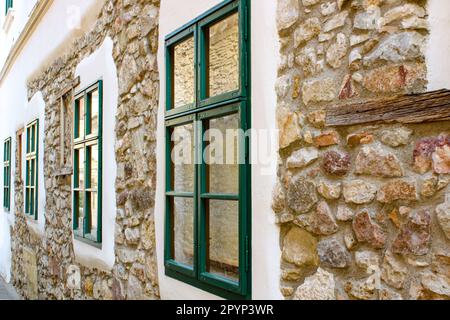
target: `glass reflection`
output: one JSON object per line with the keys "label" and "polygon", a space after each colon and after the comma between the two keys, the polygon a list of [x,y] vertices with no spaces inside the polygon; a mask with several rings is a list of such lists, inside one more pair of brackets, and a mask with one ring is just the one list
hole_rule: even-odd
{"label": "glass reflection", "polygon": [[239,225],[238,202],[230,201],[210,200],[207,209],[209,221],[208,253],[207,272],[218,275],[229,279],[238,282],[239,278]]}
{"label": "glass reflection", "polygon": [[174,108],[194,103],[195,87],[195,61],[194,38],[192,37],[175,46],[173,50],[173,96]]}
{"label": "glass reflection", "polygon": [[208,92],[210,97],[233,91],[239,89],[239,17],[237,12],[227,18],[209,27],[208,32],[209,36],[208,57],[209,61],[208,66],[208,77],[209,81]]}
{"label": "glass reflection", "polygon": [[174,128],[172,134],[173,147],[171,157],[173,165],[173,191],[184,192],[194,192],[194,151],[195,153],[194,144],[194,127],[192,123],[180,126]]}
{"label": "glass reflection", "polygon": [[173,198],[173,206],[174,240],[174,260],[188,266],[193,266],[194,250],[194,239],[193,235],[194,231],[193,224],[193,199],[189,198]]}

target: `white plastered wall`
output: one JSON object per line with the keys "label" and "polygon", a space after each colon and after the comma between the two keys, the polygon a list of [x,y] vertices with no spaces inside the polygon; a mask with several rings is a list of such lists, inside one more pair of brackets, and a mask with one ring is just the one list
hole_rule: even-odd
{"label": "white plastered wall", "polygon": [[[45,125],[45,102],[41,92],[37,92],[30,100],[25,109],[24,118],[24,126],[36,120],[40,121],[39,122],[38,151],[38,217],[36,221],[33,217],[27,216],[27,222],[30,229],[36,234],[43,236],[45,229],[45,208],[46,198],[44,172],[44,147]],[[22,145],[22,176],[25,182],[26,172],[25,158],[26,154],[26,140],[27,138],[26,131],[24,131]],[[23,199],[25,199],[25,190],[23,190]]]}
{"label": "white plastered wall", "polygon": [[118,96],[118,83],[117,72],[113,56],[113,43],[112,39],[108,37],[104,41],[100,48],[91,55],[80,62],[76,69],[75,76],[80,76],[80,84],[76,89],[83,90],[99,80],[103,80],[103,135],[102,191],[102,249],[98,248],[74,239],[74,248],[76,260],[83,265],[97,268],[104,271],[111,271],[114,265],[115,259],[114,245],[116,208],[115,185],[117,173],[117,166],[115,154],[115,124]]}
{"label": "white plastered wall", "polygon": [[430,36],[426,53],[426,59],[428,74],[428,90],[450,89],[450,15],[450,1],[444,0],[429,0],[428,4],[428,8],[430,32]]}
{"label": "white plastered wall", "polygon": [[[53,2],[45,16],[36,27],[22,50],[15,59],[13,64],[4,78],[0,79],[0,164],[3,168],[3,142],[7,137],[12,137],[12,177],[15,176],[15,164],[16,132],[27,124],[29,120],[40,119],[39,186],[39,217],[38,222],[29,221],[29,225],[38,233],[42,233],[44,229],[45,192],[43,174],[43,165],[44,149],[43,142],[45,121],[44,116],[44,104],[40,93],[35,94],[28,102],[27,82],[44,70],[46,66],[65,51],[76,37],[88,31],[94,23],[97,15],[105,0],[58,0]],[[11,189],[11,213],[3,212],[3,192],[0,192],[0,276],[9,282],[11,270],[11,239],[10,230],[14,223],[14,188]],[[0,65],[8,54],[11,45],[20,33],[36,0],[26,1],[14,1],[16,14],[8,34],[0,34],[1,43],[0,47]],[[0,185],[3,186],[3,170],[0,170]],[[23,136],[22,146],[25,146],[25,134]],[[75,23],[79,19],[80,24]],[[25,149],[21,154],[25,155]],[[11,185],[14,186],[14,178]]]}
{"label": "white plastered wall", "polygon": [[[219,3],[219,0],[199,0],[193,1],[161,0],[159,48],[158,56],[161,85],[157,135],[157,155],[163,155],[157,158],[157,184],[155,214],[157,254],[160,291],[161,299],[189,299],[193,300],[208,299],[217,299],[218,297],[166,276],[164,266],[164,190],[165,164],[164,123],[165,89],[164,41],[165,36],[189,22]],[[271,207],[272,192],[276,179],[277,152],[275,148],[263,164],[253,160],[252,170],[252,299],[281,299],[279,288],[280,264],[279,231],[275,223]],[[252,27],[251,37],[252,93],[252,128],[270,130],[276,128],[275,119],[276,98],[274,89],[276,80],[279,48],[275,21],[276,1],[252,1],[251,15]],[[256,136],[252,136],[252,145],[256,143]]]}

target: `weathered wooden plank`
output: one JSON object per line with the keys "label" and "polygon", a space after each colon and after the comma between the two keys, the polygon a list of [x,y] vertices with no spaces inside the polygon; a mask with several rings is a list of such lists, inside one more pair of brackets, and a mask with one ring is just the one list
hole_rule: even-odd
{"label": "weathered wooden plank", "polygon": [[331,127],[373,123],[420,123],[450,120],[450,90],[440,90],[436,91],[418,94],[399,96],[382,100],[369,101],[364,103],[359,103],[342,106],[331,107],[327,111],[326,125]]}
{"label": "weathered wooden plank", "polygon": [[57,99],[60,99],[71,91],[80,84],[80,78],[78,75],[70,84],[62,89],[57,95]]}

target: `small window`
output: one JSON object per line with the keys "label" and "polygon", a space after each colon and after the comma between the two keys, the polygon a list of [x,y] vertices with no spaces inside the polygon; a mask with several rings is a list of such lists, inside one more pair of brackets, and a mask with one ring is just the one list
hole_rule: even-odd
{"label": "small window", "polygon": [[235,1],[226,1],[182,29],[166,38],[167,69],[166,122],[166,207],[165,264],[167,275],[223,297],[234,299],[250,298],[250,193],[249,182],[250,176],[248,151],[249,147],[246,133],[249,128],[250,103],[248,97],[248,4],[245,0]]}
{"label": "small window", "polygon": [[38,174],[39,166],[38,168],[39,142],[39,122],[40,121],[36,120],[27,125],[26,130],[27,141],[26,146],[26,165],[25,192],[25,212],[27,216],[32,217],[36,220],[38,219]]}
{"label": "small window", "polygon": [[9,9],[13,7],[13,0],[6,0],[5,5],[5,15],[7,14]]}
{"label": "small window", "polygon": [[102,80],[94,85],[76,95],[74,105],[74,122],[73,161],[74,170],[73,179],[73,228],[76,237],[93,242],[98,244],[102,242],[102,227],[101,223],[102,211],[102,173],[101,169],[102,157]]}
{"label": "small window", "polygon": [[11,138],[8,138],[4,143],[4,179],[3,202],[3,206],[5,210],[5,211],[9,212],[10,210],[11,192]]}

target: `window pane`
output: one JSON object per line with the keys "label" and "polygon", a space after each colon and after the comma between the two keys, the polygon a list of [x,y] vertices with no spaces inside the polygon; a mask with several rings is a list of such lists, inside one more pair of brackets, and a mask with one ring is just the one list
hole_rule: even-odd
{"label": "window pane", "polygon": [[183,192],[194,192],[194,127],[193,123],[173,128],[172,136],[173,148],[171,154],[171,159],[173,166],[173,178],[172,187],[174,191]]}
{"label": "window pane", "polygon": [[209,39],[208,53],[209,65],[208,63],[209,93],[210,97],[229,92],[234,91],[239,89],[239,25],[238,12],[209,27],[208,33]]}
{"label": "window pane", "polygon": [[27,139],[26,142],[26,153],[29,153],[30,151],[30,128],[28,128],[26,129],[27,133],[26,138]]}
{"label": "window pane", "polygon": [[25,213],[27,213],[27,215],[30,211],[29,207],[30,201],[30,192],[29,188],[26,188],[25,191]]}
{"label": "window pane", "polygon": [[90,230],[97,230],[98,222],[98,200],[97,193],[95,192],[86,192],[87,202],[88,200],[89,206],[89,212],[90,226]]}
{"label": "window pane", "polygon": [[84,137],[85,129],[85,119],[84,121],[85,111],[84,98],[81,98],[77,100],[75,113],[77,122],[76,123],[75,138],[82,138]]}
{"label": "window pane", "polygon": [[32,188],[30,190],[30,209],[29,213],[30,215],[34,215],[35,213],[35,190],[36,189]]}
{"label": "window pane", "polygon": [[194,217],[193,212],[194,210],[193,205],[194,203],[192,198],[174,198],[173,200],[173,234],[174,248],[173,257],[175,261],[189,266],[193,266],[194,244],[194,226],[193,221]]}
{"label": "window pane", "polygon": [[88,147],[88,152],[90,159],[89,158],[90,172],[89,176],[90,180],[89,187],[91,189],[98,189],[98,145],[93,145]]}
{"label": "window pane", "polygon": [[30,161],[30,169],[31,167],[30,174],[30,186],[35,186],[35,162],[36,160],[34,159]]}
{"label": "window pane", "polygon": [[81,148],[76,150],[78,163],[77,162],[78,168],[78,185],[77,187],[81,189],[84,189],[85,186],[84,181],[84,157],[84,149]]}
{"label": "window pane", "polygon": [[36,129],[34,125],[31,128],[31,145],[30,152],[35,152],[36,138]]}
{"label": "window pane", "polygon": [[82,218],[84,217],[84,197],[83,192],[77,191],[75,191],[74,193],[75,213],[76,218],[77,216],[78,221],[78,225],[79,229],[82,229],[83,227],[83,222]]}
{"label": "window pane", "polygon": [[232,201],[208,200],[206,210],[208,215],[209,225],[207,264],[207,272],[218,275],[229,279],[238,282],[239,280],[239,212],[238,202]]}
{"label": "window pane", "polygon": [[29,162],[27,159],[26,164],[26,173],[25,180],[26,178],[25,185],[25,186],[29,186],[29,173],[30,169],[29,166]]}
{"label": "window pane", "polygon": [[94,135],[98,135],[99,119],[99,93],[97,89],[89,94],[90,104],[90,134]]}
{"label": "window pane", "polygon": [[207,165],[207,170],[208,182],[207,191],[211,193],[220,193],[239,194],[239,135],[243,134],[240,129],[239,114],[233,114],[224,117],[210,120],[204,137],[207,144],[204,153],[204,158]]}
{"label": "window pane", "polygon": [[195,79],[194,38],[192,37],[175,46],[173,50],[173,98],[174,108],[175,108],[189,104],[194,103],[195,87]]}

